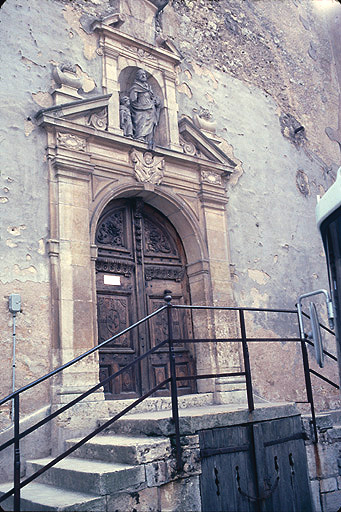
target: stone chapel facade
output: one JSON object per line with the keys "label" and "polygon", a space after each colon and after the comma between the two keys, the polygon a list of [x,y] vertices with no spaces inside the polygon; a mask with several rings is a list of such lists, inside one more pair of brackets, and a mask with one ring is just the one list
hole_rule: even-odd
{"label": "stone chapel facade", "polygon": [[[22,312],[17,314],[17,388],[62,364],[147,315],[163,304],[164,289],[172,290],[174,303],[188,304],[292,308],[300,292],[328,286],[322,248],[314,223],[315,196],[328,188],[333,181],[339,160],[337,120],[339,76],[325,14],[305,0],[288,2],[264,14],[258,2],[239,2],[237,6],[212,0],[160,2],[123,0],[84,2],[7,0],[1,9],[2,30],[7,42],[1,58],[5,78],[2,92],[4,117],[1,127],[4,163],[1,172],[2,251],[1,262],[1,314],[3,329],[3,370],[0,381],[3,396],[11,391],[11,316],[8,310],[8,296],[13,292],[22,294]],[[122,338],[122,343],[78,365],[22,405],[28,414],[41,405],[63,403],[110,373],[122,367],[148,347],[148,334],[141,331],[138,338]],[[304,390],[297,349],[287,346],[251,349],[257,393],[268,400],[299,400]],[[179,352],[178,371],[185,377],[195,368],[198,373],[240,369],[240,354],[236,344],[194,347]],[[157,118],[147,136],[139,134],[129,103],[139,69],[145,72],[146,91],[152,90],[157,100]],[[192,320],[177,317],[178,329],[200,336],[233,337],[237,326],[234,314],[214,315],[194,313]],[[117,386],[105,390],[107,398],[134,398],[166,375],[167,365],[161,356],[148,371],[130,375]],[[242,379],[201,382],[196,390],[185,381],[183,393],[215,393],[217,400],[239,399],[245,388]],[[250,319],[250,332],[259,337],[274,337],[290,330],[285,319]],[[320,408],[335,407],[339,398],[322,384],[318,391]],[[159,339],[163,324],[151,326],[155,339]],[[7,427],[10,409],[1,415],[1,425]],[[327,366],[327,374],[335,376],[335,368]]]}

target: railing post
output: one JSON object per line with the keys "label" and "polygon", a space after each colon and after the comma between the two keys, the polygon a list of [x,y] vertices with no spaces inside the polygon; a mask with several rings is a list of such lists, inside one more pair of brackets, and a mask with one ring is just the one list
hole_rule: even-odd
{"label": "railing post", "polygon": [[248,347],[247,342],[244,312],[242,309],[239,309],[239,316],[241,332],[244,363],[244,365],[246,376],[246,385],[248,404],[249,411],[252,412],[254,409],[254,403],[252,385],[251,371],[250,364]]}
{"label": "railing post", "polygon": [[20,450],[19,427],[19,394],[16,394],[14,398],[14,509],[16,512],[20,512]]}
{"label": "railing post", "polygon": [[164,295],[164,299],[167,305],[167,312],[168,334],[169,353],[170,367],[171,389],[172,411],[172,416],[175,428],[176,452],[176,466],[179,473],[182,469],[182,462],[180,438],[179,416],[178,405],[178,397],[177,390],[176,373],[175,354],[173,342],[172,310],[172,306],[171,302],[172,298],[170,290],[165,290]]}
{"label": "railing post", "polygon": [[311,380],[308,355],[305,338],[303,322],[302,315],[302,310],[299,302],[297,305],[298,312],[298,316],[299,330],[301,342],[301,346],[303,365],[305,381],[307,397],[307,399],[310,404],[312,418],[312,422],[314,435],[314,444],[318,443],[318,437],[315,412],[312,387]]}

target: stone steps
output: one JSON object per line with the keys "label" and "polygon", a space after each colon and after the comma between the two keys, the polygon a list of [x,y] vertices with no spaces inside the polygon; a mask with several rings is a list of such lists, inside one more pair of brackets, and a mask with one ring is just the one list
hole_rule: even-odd
{"label": "stone steps", "polygon": [[[91,511],[112,512],[123,497],[128,501],[155,492],[156,487],[170,482],[171,487],[175,473],[175,461],[171,446],[171,441],[168,436],[174,434],[174,426],[170,410],[166,409],[159,411],[148,411],[127,415],[79,448],[70,456],[55,465],[22,490],[22,511],[70,511],[74,512]],[[197,479],[199,474],[198,462],[199,458],[198,431],[204,429],[245,423],[250,415],[244,405],[224,405],[207,405],[203,407],[192,407],[179,410],[181,434],[188,436],[183,438],[183,459],[187,474]],[[266,418],[297,414],[293,405],[273,404],[264,405],[257,405],[253,414],[253,420],[260,421]],[[50,457],[26,461],[26,476],[33,474],[51,461]],[[71,448],[79,439],[68,439],[65,448]],[[12,483],[0,486],[0,492],[4,492],[12,487]],[[5,511],[13,509],[7,499]],[[98,420],[102,424],[107,420]]]}
{"label": "stone steps", "polygon": [[[95,496],[90,494],[73,491],[36,482],[32,482],[21,489],[21,510],[31,512],[43,512],[47,511],[52,512],[101,512],[105,510],[105,502],[106,498],[102,496]],[[1,503],[3,510],[8,511],[13,511],[13,496]],[[0,484],[0,496],[13,487],[11,482],[6,484]]]}
{"label": "stone steps", "polygon": [[[118,491],[128,487],[138,485],[145,481],[145,472],[143,467],[117,463],[112,463],[89,460],[73,457],[69,457],[64,459],[51,468],[42,475],[38,477],[37,482],[55,486],[79,492],[86,492],[98,495],[104,495],[114,491]],[[53,459],[47,458],[31,461],[27,461],[27,477],[37,471],[50,462]]]}
{"label": "stone steps", "polygon": [[[103,435],[98,435],[76,450],[71,456],[91,460],[98,460],[108,462],[118,462],[126,464],[145,464],[156,460],[168,458],[171,452],[170,440],[166,438],[160,438],[141,436]],[[71,439],[66,442],[66,448],[69,449],[82,439]]]}
{"label": "stone steps", "polygon": [[[210,405],[198,408],[193,408],[179,409],[179,417],[180,431],[181,435],[189,435],[194,434],[200,430],[226,426],[238,423],[242,424],[248,421],[249,413],[244,404],[223,404],[221,405]],[[145,412],[127,415],[106,428],[103,433],[110,436],[114,433],[135,436],[139,436],[143,434],[149,436],[167,436],[175,434],[174,424],[171,415],[171,411],[164,410],[145,413]],[[287,404],[256,404],[253,414],[254,421],[261,421],[268,414],[277,414],[279,410],[284,411],[289,415],[293,413],[295,406]],[[98,425],[101,426],[109,419],[98,420]]]}

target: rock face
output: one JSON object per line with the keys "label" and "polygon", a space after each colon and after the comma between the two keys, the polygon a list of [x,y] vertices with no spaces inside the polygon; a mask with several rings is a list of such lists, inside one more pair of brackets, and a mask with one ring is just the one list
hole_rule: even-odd
{"label": "rock face", "polygon": [[[17,317],[17,357],[16,388],[24,385],[97,343],[94,231],[96,220],[112,198],[140,195],[168,218],[179,234],[186,251],[192,302],[292,309],[301,293],[328,286],[323,249],[316,227],[314,214],[316,195],[321,195],[333,183],[339,163],[339,99],[340,65],[335,34],[341,8],[335,1],[327,12],[319,1],[291,0],[276,2],[237,0],[175,0],[171,1],[100,0],[7,0],[1,8],[4,50],[1,54],[2,86],[0,205],[1,216],[0,297],[2,368],[0,382],[2,397],[12,390],[12,317],[8,309],[8,295],[20,292],[23,306]],[[250,346],[255,392],[269,400],[306,400],[299,346],[285,342]],[[137,68],[145,68],[150,85],[163,102],[155,139],[155,153],[148,154],[145,142],[133,141],[119,127],[120,94],[129,90]],[[258,338],[297,336],[297,324],[282,315],[247,313],[247,334]],[[76,393],[85,383],[98,381],[98,362],[96,358],[53,388],[54,398],[67,387]],[[222,369],[239,367],[239,351],[198,349],[198,369],[205,370],[206,360]],[[315,401],[320,410],[338,406],[338,396],[326,383],[316,382]],[[28,413],[49,402],[50,387],[42,385],[42,391],[22,400],[22,412]],[[215,321],[216,335],[236,337],[236,319],[231,315]],[[10,406],[0,412],[0,429],[10,425]],[[336,364],[327,362],[324,372],[329,379],[336,380]],[[196,325],[209,333],[211,321],[198,316]],[[136,171],[131,155],[138,155],[143,169]],[[326,348],[335,353],[334,339],[325,338]],[[63,124],[58,134],[53,131],[58,118]],[[78,129],[69,134],[70,123],[79,123]],[[187,225],[180,215],[187,211]],[[110,43],[115,34],[116,48]]]}

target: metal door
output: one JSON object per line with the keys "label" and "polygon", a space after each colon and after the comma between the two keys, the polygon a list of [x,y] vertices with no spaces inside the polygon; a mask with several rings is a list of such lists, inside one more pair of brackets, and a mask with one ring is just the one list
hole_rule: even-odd
{"label": "metal door", "polygon": [[[185,255],[181,242],[174,228],[165,217],[139,199],[115,201],[105,210],[99,221],[96,236],[96,243],[98,247],[98,258],[96,262],[96,275],[98,318],[98,341],[102,342],[135,322],[165,304],[163,300],[164,289],[172,290],[173,303],[189,303]],[[149,321],[148,325],[144,325],[111,343],[100,351],[100,378],[103,379],[117,371],[167,337],[168,331],[166,314],[162,314]],[[168,349],[166,348],[146,358],[141,364],[126,372],[105,388],[106,398],[132,398],[141,395],[169,376]],[[188,347],[178,344],[176,348],[176,362],[177,374],[185,377],[179,384],[179,393],[194,392],[193,382],[185,379],[193,370],[193,357]],[[189,316],[174,310],[174,337],[190,336],[191,324]],[[168,394],[167,388],[159,390],[158,395]]]}
{"label": "metal door", "polygon": [[200,432],[199,437],[202,461],[201,492],[203,512],[311,512],[312,508],[307,468],[306,454],[299,417],[289,417],[280,419],[245,425],[213,429]]}

